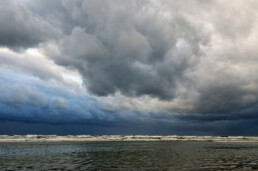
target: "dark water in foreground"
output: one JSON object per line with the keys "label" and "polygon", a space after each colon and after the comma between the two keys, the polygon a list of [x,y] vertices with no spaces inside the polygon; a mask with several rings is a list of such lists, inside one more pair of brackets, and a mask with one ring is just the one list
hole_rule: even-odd
{"label": "dark water in foreground", "polygon": [[164,170],[249,170],[258,170],[258,143],[226,143],[204,142],[175,142],[85,142],[81,143],[77,142],[43,143],[0,143],[0,170],[109,170]]}

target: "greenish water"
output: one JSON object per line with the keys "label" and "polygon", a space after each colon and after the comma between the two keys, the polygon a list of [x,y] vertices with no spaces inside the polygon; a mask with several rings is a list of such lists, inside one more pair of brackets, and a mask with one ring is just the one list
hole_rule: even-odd
{"label": "greenish water", "polygon": [[0,143],[0,170],[109,170],[119,171],[122,170],[258,170],[258,143],[226,143],[204,142],[193,142],[171,141],[169,142],[83,142],[79,142],[31,143]]}

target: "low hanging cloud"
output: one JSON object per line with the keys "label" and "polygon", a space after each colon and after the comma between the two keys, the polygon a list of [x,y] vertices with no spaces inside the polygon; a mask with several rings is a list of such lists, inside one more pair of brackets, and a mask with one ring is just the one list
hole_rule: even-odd
{"label": "low hanging cloud", "polygon": [[69,109],[69,102],[63,98],[59,97],[53,97],[51,101],[51,107],[54,109],[60,110],[64,110]]}
{"label": "low hanging cloud", "polygon": [[42,93],[38,92],[34,87],[30,87],[23,85],[9,85],[2,82],[0,82],[1,83],[0,86],[1,91],[2,91],[0,99],[0,103],[15,107],[20,107],[26,105],[36,107],[42,107],[46,105],[47,104],[47,100],[46,96]]}

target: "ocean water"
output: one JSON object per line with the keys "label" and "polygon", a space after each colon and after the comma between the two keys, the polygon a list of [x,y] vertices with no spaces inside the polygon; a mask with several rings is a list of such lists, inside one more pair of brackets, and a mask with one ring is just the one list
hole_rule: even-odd
{"label": "ocean water", "polygon": [[142,142],[137,142],[14,142],[10,143],[4,142],[0,142],[0,170],[106,170],[108,171],[133,170],[186,170],[258,170],[258,143],[243,143],[207,142],[177,141],[166,141],[162,142],[158,141]]}

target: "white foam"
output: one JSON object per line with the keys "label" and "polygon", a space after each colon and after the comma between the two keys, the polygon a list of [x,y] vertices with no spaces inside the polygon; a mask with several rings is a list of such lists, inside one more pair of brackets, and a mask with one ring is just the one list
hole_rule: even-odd
{"label": "white foam", "polygon": [[127,136],[119,135],[101,135],[97,136],[91,135],[68,135],[64,136],[52,135],[0,135],[0,142],[59,142],[68,141],[81,142],[86,141],[84,142],[97,141],[197,141],[218,142],[258,142],[258,137],[233,136],[179,136],[175,135],[165,136],[158,136],[136,135],[125,135]]}

